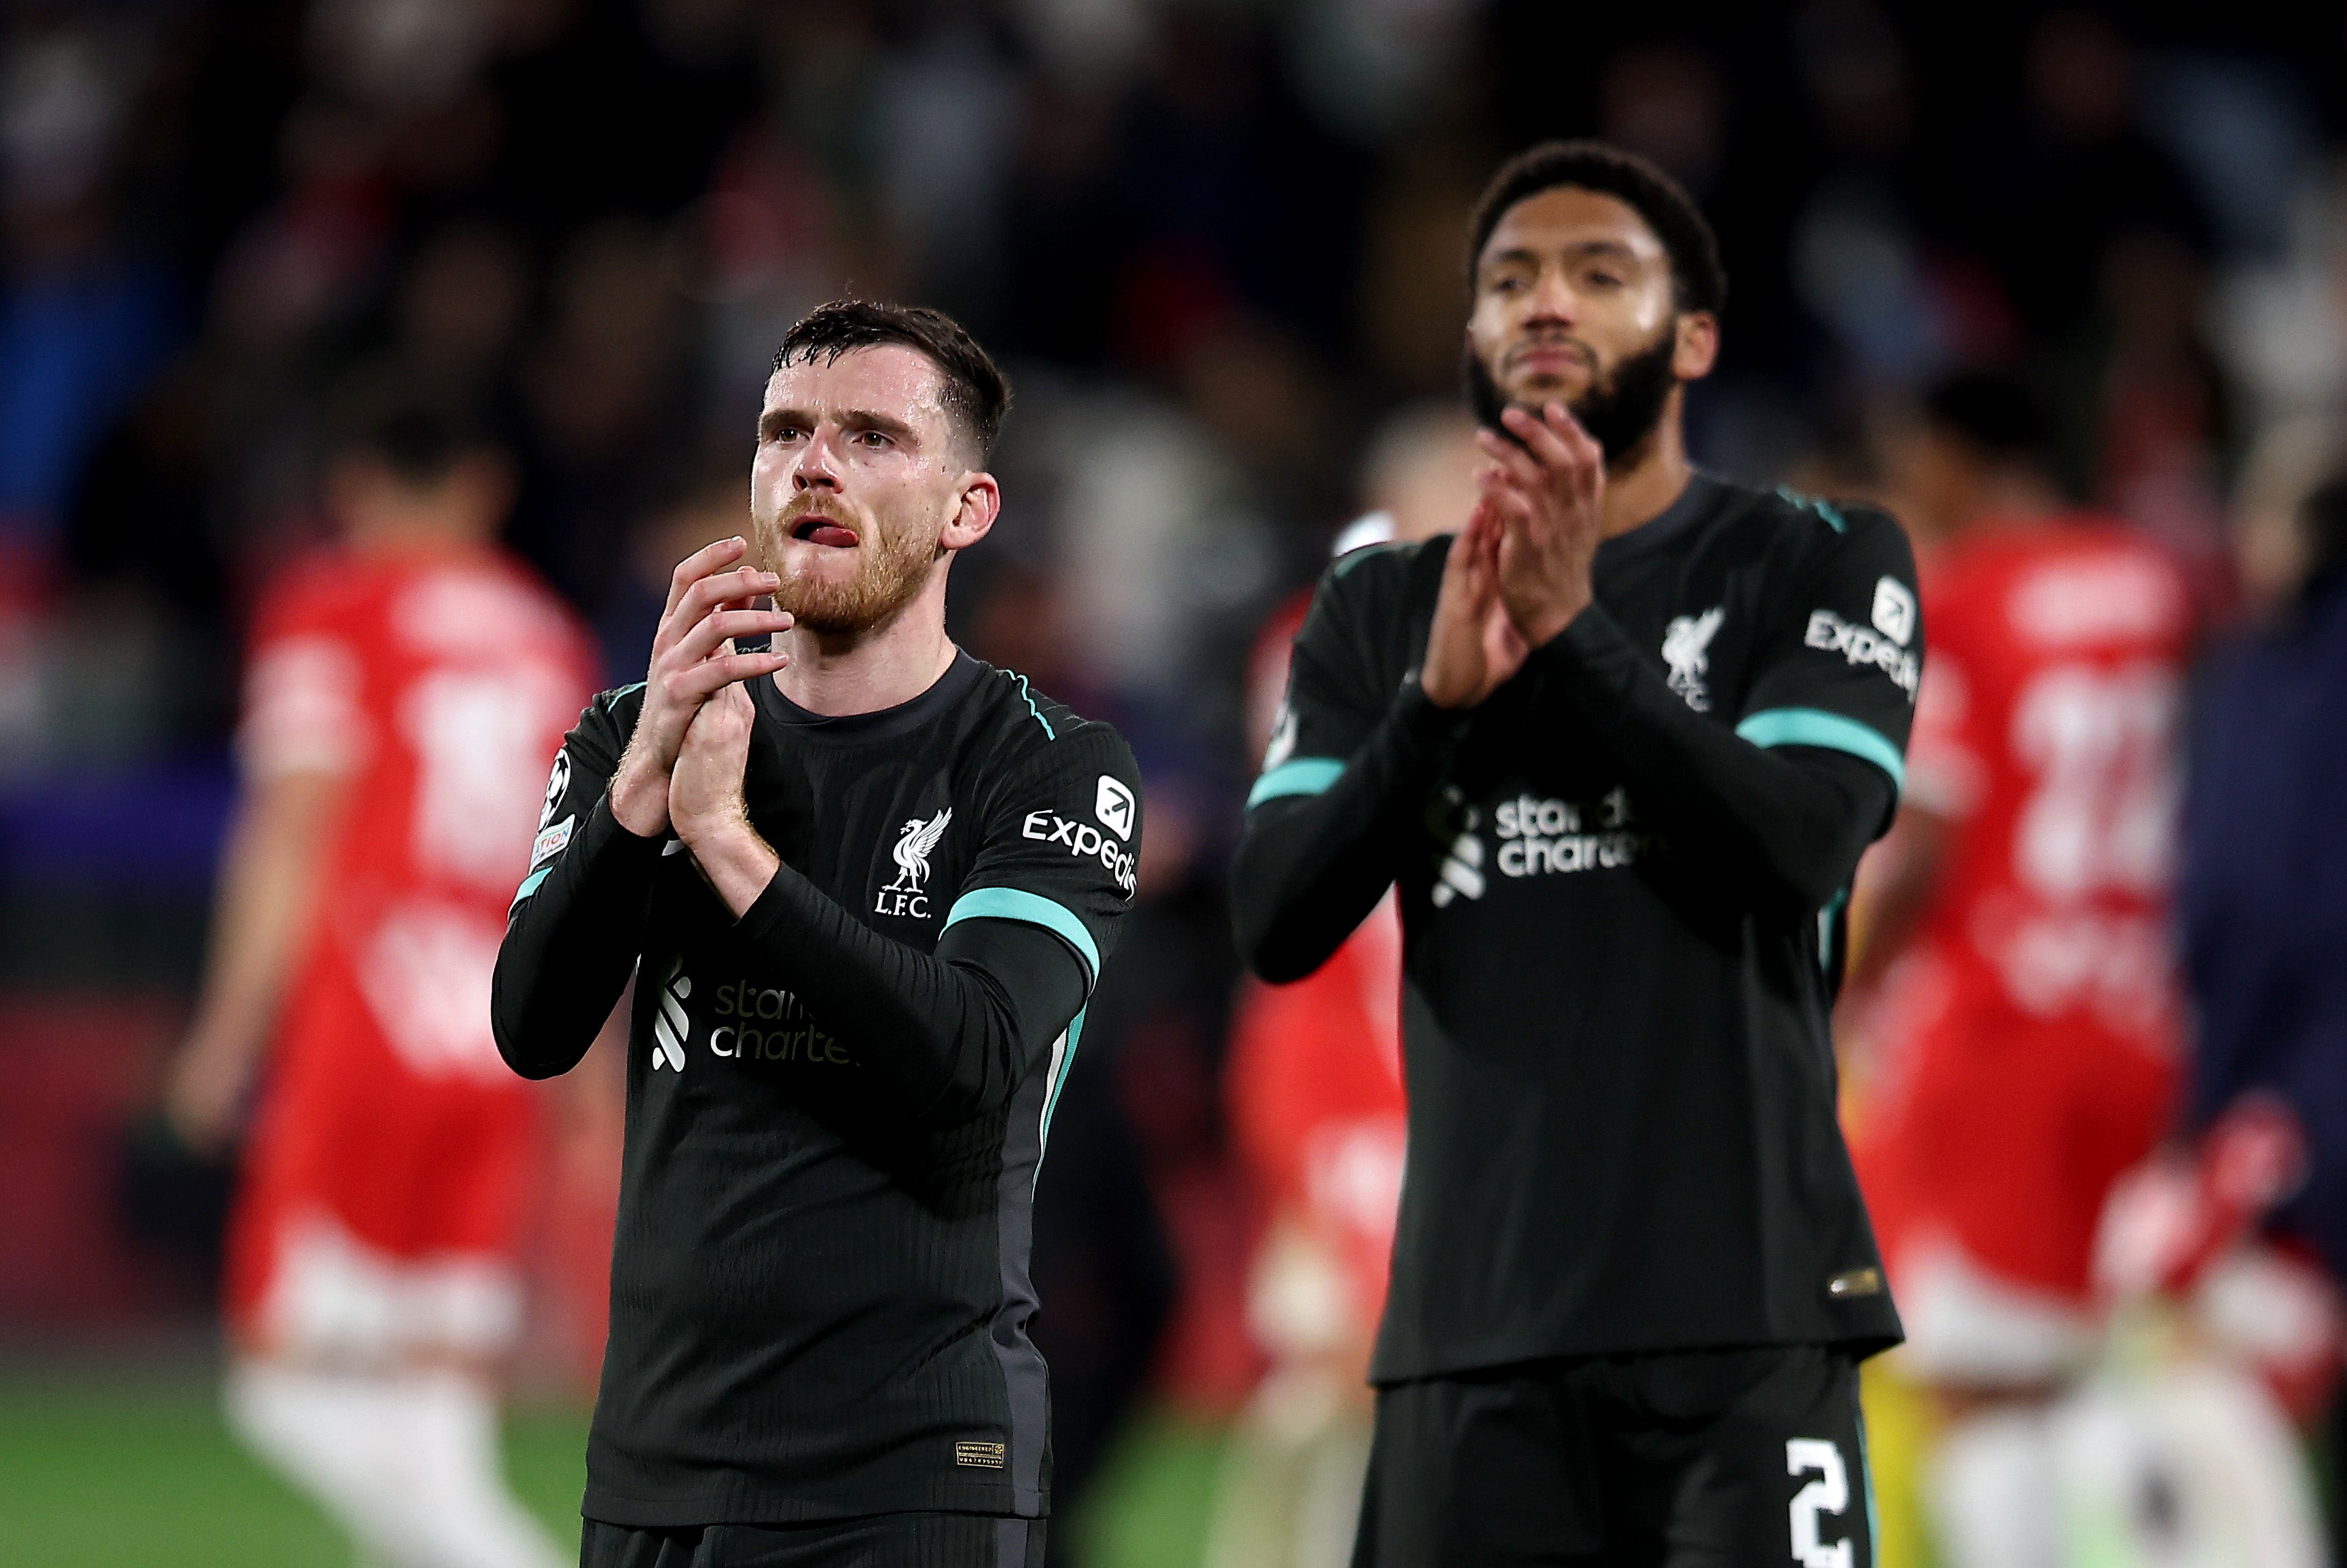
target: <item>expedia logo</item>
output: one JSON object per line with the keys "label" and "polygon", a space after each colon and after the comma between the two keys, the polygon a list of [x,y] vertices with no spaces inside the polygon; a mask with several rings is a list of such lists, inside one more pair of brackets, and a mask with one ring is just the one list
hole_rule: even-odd
{"label": "expedia logo", "polygon": [[[1850,622],[1829,609],[1818,609],[1809,620],[1803,642],[1810,649],[1842,654],[1850,665],[1869,665],[1881,670],[1913,702],[1920,682],[1921,663],[1916,654],[1880,630]],[[1886,616],[1880,598],[1876,609],[1877,619],[1902,625],[1896,611]],[[1912,625],[1911,618],[1903,622],[1911,635]],[[1883,581],[1895,589],[1897,585],[1887,579]]]}
{"label": "expedia logo", "polygon": [[1119,888],[1129,895],[1135,889],[1135,857],[1092,824],[1071,821],[1049,809],[1030,812],[1022,821],[1022,836],[1030,840],[1066,846],[1070,856],[1081,859],[1096,859],[1111,872]]}
{"label": "expedia logo", "polygon": [[1098,778],[1094,810],[1097,820],[1115,835],[1120,841],[1130,842],[1134,826],[1136,802],[1133,791],[1121,781],[1103,774]]}

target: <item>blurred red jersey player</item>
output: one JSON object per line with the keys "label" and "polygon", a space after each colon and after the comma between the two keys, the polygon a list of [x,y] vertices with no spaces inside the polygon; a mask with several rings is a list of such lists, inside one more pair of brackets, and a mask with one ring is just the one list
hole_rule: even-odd
{"label": "blurred red jersey player", "polygon": [[[1916,452],[1914,509],[1943,536],[1922,577],[1928,657],[1910,750],[1908,794],[1852,985],[1870,1000],[1881,1069],[1853,1151],[1908,1333],[1905,1371],[1947,1396],[1955,1423],[1937,1461],[1944,1556],[1954,1565],[2008,1559],[2031,1509],[2021,1499],[1977,1496],[1987,1476],[2045,1472],[2019,1451],[1974,1455],[1961,1436],[1964,1416],[2000,1403],[2030,1405],[2057,1391],[2094,1357],[2100,1327],[2093,1281],[2096,1229],[2117,1178],[2148,1156],[2167,1129],[2177,1077],[2178,1004],[2166,922],[2174,836],[2175,745],[2192,617],[2185,579],[2165,551],[2116,519],[2069,510],[2036,460],[2041,424],[2022,390],[1993,376],[1963,375],[1934,391]],[[2024,1429],[1980,1424],[1983,1445]]]}
{"label": "blurred red jersey player", "polygon": [[380,389],[355,399],[326,487],[344,548],[291,565],[270,588],[255,619],[239,747],[245,784],[223,876],[207,982],[170,1088],[172,1117],[193,1143],[222,1143],[255,1078],[261,1080],[229,1241],[230,1409],[241,1436],[337,1516],[369,1553],[398,1564],[542,1564],[559,1558],[498,1480],[492,1372],[520,1326],[516,1255],[536,1137],[537,1091],[506,1070],[490,1034],[490,979],[514,887],[569,825],[539,821],[547,760],[594,684],[589,645],[571,617],[528,571],[489,544],[510,499],[507,465],[463,419],[425,398]]}
{"label": "blurred red jersey player", "polygon": [[[1294,1568],[1341,1560],[1348,1550],[1368,1459],[1372,1406],[1366,1380],[1371,1345],[1384,1306],[1395,1234],[1408,1121],[1400,1057],[1401,926],[1390,895],[1317,971],[1286,987],[1245,983],[1233,1023],[1227,1089],[1235,1134],[1269,1215],[1251,1268],[1248,1322],[1271,1365],[1235,1438],[1210,1536],[1208,1568]],[[1338,536],[1336,553],[1454,531],[1463,524],[1479,460],[1472,422],[1453,405],[1408,408],[1389,418],[1372,445],[1362,486],[1370,509]],[[1312,598],[1307,589],[1279,607],[1258,634],[1247,674],[1249,732],[1259,753],[1282,745],[1291,649]]]}

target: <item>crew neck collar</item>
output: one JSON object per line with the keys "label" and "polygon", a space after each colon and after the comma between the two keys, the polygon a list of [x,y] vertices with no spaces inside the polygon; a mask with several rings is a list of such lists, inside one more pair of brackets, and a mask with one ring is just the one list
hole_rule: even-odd
{"label": "crew neck collar", "polygon": [[763,715],[803,736],[841,742],[893,738],[917,729],[957,702],[981,673],[981,664],[958,647],[953,661],[940,676],[920,693],[892,707],[850,715],[824,715],[805,709],[784,695],[770,676],[752,682],[753,701]]}
{"label": "crew neck collar", "polygon": [[1691,468],[1688,482],[1678,497],[1660,513],[1629,531],[1600,542],[1595,556],[1595,565],[1606,569],[1646,554],[1671,542],[1713,505],[1723,487],[1722,482],[1701,470]]}

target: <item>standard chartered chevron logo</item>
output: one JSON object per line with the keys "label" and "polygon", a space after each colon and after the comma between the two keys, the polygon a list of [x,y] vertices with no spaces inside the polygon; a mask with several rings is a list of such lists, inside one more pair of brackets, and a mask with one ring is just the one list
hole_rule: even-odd
{"label": "standard chartered chevron logo", "polygon": [[1439,866],[1431,897],[1437,908],[1446,907],[1459,896],[1479,900],[1487,887],[1482,868],[1485,854],[1481,841],[1472,833],[1462,833],[1456,837]]}
{"label": "standard chartered chevron logo", "polygon": [[666,1065],[682,1073],[687,1061],[685,1045],[691,1030],[690,1018],[684,1004],[692,989],[690,976],[682,972],[682,956],[672,959],[657,992],[657,1012],[653,1024],[654,1071]]}
{"label": "standard chartered chevron logo", "polygon": [[1474,830],[1480,825],[1480,812],[1465,803],[1463,793],[1454,786],[1446,787],[1428,809],[1425,826],[1435,842],[1436,874],[1430,898],[1437,908],[1446,908],[1459,897],[1480,900],[1486,889],[1484,845]]}

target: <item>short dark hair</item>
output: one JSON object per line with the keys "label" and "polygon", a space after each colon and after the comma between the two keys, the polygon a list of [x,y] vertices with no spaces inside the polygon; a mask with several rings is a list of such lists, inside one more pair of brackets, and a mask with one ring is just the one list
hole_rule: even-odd
{"label": "short dark hair", "polygon": [[328,422],[330,456],[361,456],[380,463],[406,485],[422,489],[438,485],[466,458],[497,450],[500,444],[477,402],[459,388],[409,379],[403,375],[361,374],[343,384],[331,403]]}
{"label": "short dark hair", "polygon": [[1995,460],[2049,464],[2055,435],[2054,422],[2035,393],[2021,377],[2004,371],[1971,370],[1955,373],[1933,383],[1922,399],[1925,423],[1960,436]]}
{"label": "short dark hair", "polygon": [[1528,198],[1552,189],[1569,186],[1615,197],[1633,208],[1660,241],[1670,259],[1677,310],[1718,314],[1724,310],[1728,282],[1715,233],[1692,198],[1671,177],[1648,159],[1602,141],[1583,140],[1542,142],[1513,157],[1496,172],[1473,210],[1467,257],[1467,279],[1471,293],[1481,251],[1508,210]]}
{"label": "short dark hair", "polygon": [[1013,395],[1008,379],[975,339],[957,322],[937,310],[857,299],[842,299],[817,305],[787,331],[773,360],[774,371],[822,356],[828,364],[848,352],[897,343],[922,352],[938,368],[944,382],[943,402],[948,415],[974,443],[981,465],[989,459]]}

